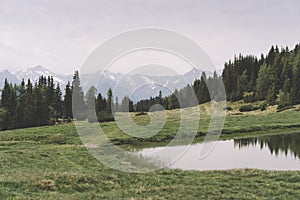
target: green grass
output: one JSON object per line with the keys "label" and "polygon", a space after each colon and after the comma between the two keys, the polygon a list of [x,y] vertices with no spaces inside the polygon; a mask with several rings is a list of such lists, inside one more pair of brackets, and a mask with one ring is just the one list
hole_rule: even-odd
{"label": "green grass", "polygon": [[[109,168],[103,165],[97,160],[82,146],[74,125],[70,123],[56,126],[48,126],[0,132],[0,199],[297,199],[300,195],[300,171],[289,172],[267,171],[250,169],[219,171],[186,171],[165,169],[145,174],[137,174],[123,173]],[[234,115],[238,106],[230,105],[235,108],[226,118],[224,130],[228,132],[222,138],[235,138],[273,134],[300,132],[299,121],[300,112],[294,109],[278,113],[269,110],[264,112],[252,112],[241,115]],[[102,123],[102,127],[110,138],[117,144],[127,144],[135,147],[139,145],[162,145],[164,141],[170,140],[177,131],[179,118],[175,111],[168,111],[168,120],[166,125],[160,133],[152,138],[144,139],[133,138],[123,133],[114,122]],[[210,115],[208,110],[202,117],[198,131],[205,133],[208,125]],[[134,120],[142,125],[146,125],[150,122],[148,116],[133,116]],[[204,112],[208,105],[201,105],[200,109]],[[198,141],[204,137],[198,137]]]}
{"label": "green grass", "polygon": [[[287,133],[300,132],[300,112],[298,108],[277,113],[274,109],[261,112],[255,111],[239,115],[236,115],[238,108],[237,104],[231,104],[229,105],[235,109],[226,116],[221,138],[230,139],[228,138],[257,136],[278,133]],[[32,128],[4,131],[0,131],[0,141],[29,141],[44,144],[81,144],[81,143],[73,123],[54,126],[47,126]],[[177,133],[180,123],[180,110],[174,110],[170,111],[167,111],[167,119],[166,123],[160,132],[153,136],[148,138],[144,138],[134,137],[123,132],[118,126],[116,122],[105,122],[100,125],[105,134],[111,141],[117,145],[131,145],[135,146],[143,144],[156,143],[163,143],[172,140]],[[207,104],[200,105],[201,114],[196,141],[201,141],[207,132],[211,117],[209,109],[211,105]],[[134,122],[142,126],[146,126],[151,121],[148,115],[135,116],[133,112],[131,116]],[[188,119],[190,124],[197,119],[192,116]],[[91,124],[92,128],[98,127],[98,123]],[[189,135],[188,131],[184,134]]]}
{"label": "green grass", "polygon": [[268,199],[272,198],[277,199],[297,199],[300,195],[300,172],[286,172],[264,171],[247,169],[243,170],[213,171],[205,171],[201,172],[193,171],[169,170],[161,170],[145,174],[134,174],[124,173],[107,168],[100,163],[81,146],[52,144],[40,144],[22,141],[24,142],[1,142],[0,199],[7,199],[114,199]]}
{"label": "green grass", "polygon": [[[283,133],[292,131],[296,131],[300,132],[300,113],[299,109],[293,109],[278,113],[275,109],[270,108],[270,109],[262,112],[258,111],[243,113],[236,115],[238,106],[231,105],[234,109],[226,117],[224,126],[222,132],[222,137],[225,138],[235,137],[235,135],[243,134],[245,136],[268,134],[275,132],[279,132]],[[115,122],[101,123],[101,127],[108,138],[114,143],[118,145],[131,145],[135,146],[144,143],[156,143],[167,142],[173,139],[176,134],[177,134],[181,119],[180,114],[180,110],[174,110],[170,111],[167,111],[167,120],[165,126],[155,135],[149,138],[145,138],[133,137],[123,132]],[[197,130],[197,141],[203,139],[203,137],[207,132],[211,118],[210,111],[210,104],[204,104],[200,105],[201,115],[199,126]],[[150,120],[149,116],[136,116],[133,112],[131,116],[133,121],[140,125],[145,126],[149,124]],[[197,118],[191,115],[188,122],[189,123],[193,124],[193,122],[197,123]],[[185,135],[190,135],[189,131],[185,131]],[[97,124],[93,125],[97,127]]]}

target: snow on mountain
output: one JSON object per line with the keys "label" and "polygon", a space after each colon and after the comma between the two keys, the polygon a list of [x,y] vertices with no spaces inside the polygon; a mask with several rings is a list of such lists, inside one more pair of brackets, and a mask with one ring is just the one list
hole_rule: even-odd
{"label": "snow on mountain", "polygon": [[[102,73],[99,71],[95,73],[89,74],[81,74],[80,77],[82,86],[85,92],[89,89],[90,86],[95,86],[99,92],[105,96],[108,89],[112,88],[114,92],[114,96],[118,96],[120,100],[125,96],[129,95],[132,100],[136,102],[141,99],[157,96],[161,89],[163,96],[169,95],[176,89],[180,89],[188,84],[192,84],[195,79],[200,79],[202,72],[194,68],[190,71],[183,75],[165,76],[151,76],[139,74],[125,74],[117,73],[106,71]],[[52,76],[55,83],[59,83],[63,91],[68,81],[72,82],[72,75],[64,75],[55,73],[40,65],[20,71],[14,74],[10,73],[8,70],[0,71],[0,87],[3,88],[4,78],[7,78],[9,82],[14,83],[19,83],[22,79],[26,80],[29,79],[34,82],[38,81],[40,76]],[[212,73],[207,72],[208,76]]]}
{"label": "snow on mountain", "polygon": [[15,74],[14,74],[18,80],[20,80],[25,79],[25,80],[29,79],[33,82],[39,81],[38,80],[40,76],[44,76],[49,77],[47,76],[52,76],[55,83],[59,83],[61,87],[62,86],[64,86],[68,83],[67,82],[71,80],[72,76],[70,75],[64,75],[55,73],[40,65],[20,71]]}
{"label": "snow on mountain", "polygon": [[139,74],[126,74],[126,75],[118,73],[109,72],[107,71],[103,73],[99,72],[92,74],[81,75],[81,82],[84,90],[87,91],[89,87],[93,85],[97,88],[97,91],[104,95],[105,95],[108,89],[113,88],[114,96],[118,96],[120,99],[127,95],[135,102],[141,99],[157,96],[160,90],[164,96],[170,95],[175,89],[181,89],[189,83],[190,85],[195,79],[199,79],[202,73],[196,69],[192,69],[192,70],[183,75],[169,76],[151,76]]}
{"label": "snow on mountain", "polygon": [[2,89],[3,88],[5,79],[7,79],[9,83],[18,84],[20,82],[17,77],[12,74],[12,73],[7,70],[2,70],[4,71],[0,71],[0,89]]}

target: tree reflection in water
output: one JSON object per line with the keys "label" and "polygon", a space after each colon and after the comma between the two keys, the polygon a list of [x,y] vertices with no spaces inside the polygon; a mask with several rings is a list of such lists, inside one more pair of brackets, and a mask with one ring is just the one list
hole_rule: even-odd
{"label": "tree reflection in water", "polygon": [[268,147],[269,151],[270,150],[271,154],[275,154],[276,156],[281,152],[283,152],[286,156],[290,153],[296,158],[300,159],[300,133],[297,134],[287,134],[271,136],[256,138],[254,138],[234,139],[234,146],[240,148],[246,147],[251,145],[252,146],[260,145],[261,150],[262,149]]}

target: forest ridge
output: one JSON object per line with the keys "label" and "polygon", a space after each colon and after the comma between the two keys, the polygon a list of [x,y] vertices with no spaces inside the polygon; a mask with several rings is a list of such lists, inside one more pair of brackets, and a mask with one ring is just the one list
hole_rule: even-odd
{"label": "forest ridge", "polygon": [[[257,101],[264,101],[263,107],[278,104],[278,108],[282,108],[300,103],[300,47],[298,43],[294,49],[290,50],[286,47],[281,49],[277,46],[272,46],[266,56],[262,54],[260,58],[253,56],[246,56],[240,55],[225,63],[222,75],[218,76],[215,71],[213,77],[207,77],[205,72],[190,85],[178,90],[176,89],[173,94],[163,97],[161,91],[156,97],[152,97],[139,101],[135,104],[131,101],[129,97],[124,97],[120,103],[118,98],[114,98],[111,89],[108,90],[106,98],[102,93],[97,94],[94,87],[90,88],[85,95],[80,84],[80,78],[77,70],[74,74],[72,83],[68,83],[65,88],[65,93],[63,97],[59,84],[55,84],[52,77],[47,77],[41,76],[37,82],[33,83],[29,80],[25,81],[23,80],[20,85],[12,84],[5,81],[1,96],[0,109],[0,130],[3,130],[28,127],[54,124],[62,119],[71,120],[75,115],[77,120],[83,120],[88,119],[92,122],[91,115],[96,115],[98,121],[108,121],[113,120],[113,112],[132,111],[142,112],[147,111],[155,104],[160,104],[166,109],[173,109],[193,106],[213,100],[224,100],[225,94],[222,94],[221,84],[223,80],[227,100],[232,101],[244,100],[249,103]],[[191,95],[194,90],[198,101],[192,100]],[[72,102],[75,109],[77,113],[72,113]],[[181,98],[183,99],[184,105],[179,104]],[[88,105],[95,105],[95,108],[88,108]],[[76,100],[72,99],[74,96]]]}

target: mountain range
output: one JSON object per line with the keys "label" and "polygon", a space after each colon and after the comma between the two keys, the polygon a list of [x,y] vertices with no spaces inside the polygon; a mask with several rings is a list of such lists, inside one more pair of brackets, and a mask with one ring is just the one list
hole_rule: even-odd
{"label": "mountain range", "polygon": [[[183,75],[165,76],[151,76],[140,74],[134,74],[132,75],[128,74],[116,73],[108,71],[100,72],[101,71],[91,74],[86,74],[80,75],[81,84],[85,92],[92,85],[96,87],[98,92],[105,95],[108,89],[112,87],[115,96],[122,98],[126,95],[129,95],[132,100],[136,102],[141,99],[157,96],[160,90],[164,96],[172,93],[176,89],[181,89],[189,83],[191,84],[195,79],[199,79],[202,72],[194,68]],[[63,92],[68,81],[72,81],[73,75],[64,75],[53,72],[46,68],[40,65],[23,70],[16,73],[12,73],[7,70],[0,71],[0,88],[3,88],[5,78],[11,83],[21,84],[20,83],[22,79],[26,80],[29,79],[33,82],[36,82],[40,76],[53,76],[54,82],[59,83]],[[206,72],[209,77],[211,72]]]}

